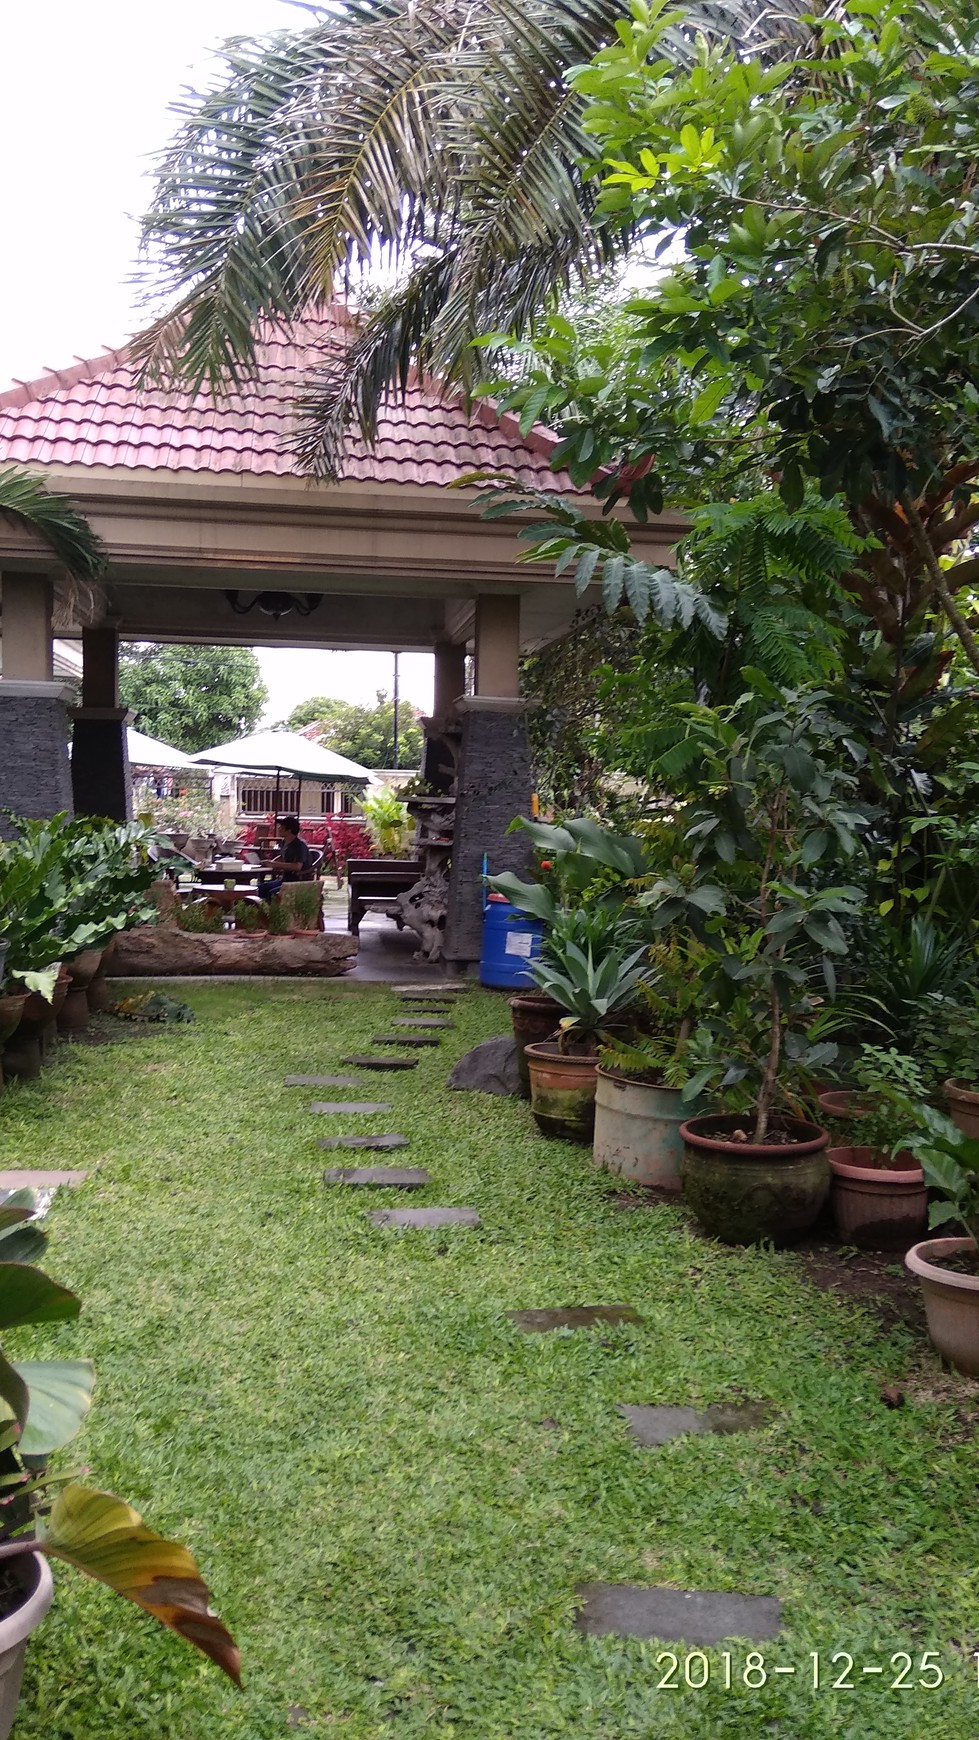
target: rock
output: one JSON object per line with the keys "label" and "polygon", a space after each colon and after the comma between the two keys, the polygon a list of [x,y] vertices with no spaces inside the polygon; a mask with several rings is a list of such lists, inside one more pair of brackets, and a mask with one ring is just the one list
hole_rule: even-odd
{"label": "rock", "polygon": [[323,932],[300,937],[236,938],[179,931],[175,925],[141,926],[118,936],[112,950],[110,973],[120,977],[171,977],[185,975],[224,975],[339,976],[352,965],[357,953],[357,939],[340,932]]}
{"label": "rock", "polygon": [[520,1092],[520,1081],[515,1042],[512,1036],[501,1036],[481,1042],[461,1057],[450,1074],[447,1085],[450,1089],[476,1091],[502,1096],[517,1096]]}
{"label": "rock", "polygon": [[452,1225],[477,1228],[481,1223],[479,1215],[474,1209],[466,1207],[430,1207],[414,1209],[385,1209],[369,1212],[368,1217],[375,1225],[411,1228],[436,1229]]}
{"label": "rock", "polygon": [[421,1189],[430,1182],[428,1171],[420,1168],[404,1168],[385,1166],[372,1167],[336,1168],[324,1171],[323,1178],[325,1183],[357,1187],[378,1187],[408,1189]]}
{"label": "rock", "polygon": [[732,1638],[760,1641],[778,1636],[781,1620],[780,1604],[776,1598],[728,1592],[685,1590],[675,1588],[591,1583],[578,1586],[577,1595],[584,1601],[576,1621],[579,1631],[592,1636],[610,1635],[681,1642],[694,1645],[713,1644]]}

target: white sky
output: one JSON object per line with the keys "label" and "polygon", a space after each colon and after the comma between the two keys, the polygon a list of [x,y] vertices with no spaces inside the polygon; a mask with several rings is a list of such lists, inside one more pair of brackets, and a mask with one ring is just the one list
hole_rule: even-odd
{"label": "white sky", "polygon": [[[136,255],[139,217],[149,201],[148,160],[166,143],[177,123],[167,110],[185,84],[206,84],[213,50],[226,37],[301,27],[310,16],[282,0],[166,0],[162,7],[137,0],[7,0],[0,8],[0,63],[5,69],[0,114],[0,211],[4,244],[0,288],[0,386],[125,342],[140,321],[131,280]],[[377,688],[391,689],[392,659],[385,655],[259,650],[271,697],[268,718],[279,718],[313,692],[370,702]],[[402,660],[402,694],[428,711],[432,704],[432,658],[406,654]]]}

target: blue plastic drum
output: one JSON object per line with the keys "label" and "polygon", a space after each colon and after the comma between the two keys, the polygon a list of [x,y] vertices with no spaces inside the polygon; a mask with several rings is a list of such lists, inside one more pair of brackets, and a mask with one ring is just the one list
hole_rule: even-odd
{"label": "blue plastic drum", "polygon": [[486,897],[480,972],[480,981],[483,985],[518,990],[533,984],[528,964],[539,956],[544,927],[537,921],[520,912],[501,894],[491,893]]}

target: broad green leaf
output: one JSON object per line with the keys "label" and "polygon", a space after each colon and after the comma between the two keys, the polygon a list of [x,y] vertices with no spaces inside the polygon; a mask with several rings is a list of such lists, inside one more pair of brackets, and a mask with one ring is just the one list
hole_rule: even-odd
{"label": "broad green leaf", "polygon": [[95,1366],[90,1360],[14,1362],[14,1368],[27,1386],[29,1398],[29,1410],[20,1448],[26,1456],[47,1456],[60,1449],[76,1435],[89,1411],[95,1380]]}
{"label": "broad green leaf", "polygon": [[42,1271],[32,1266],[16,1263],[0,1262],[0,1331],[24,1324],[60,1321],[78,1317],[81,1303],[76,1295],[52,1280]]}
{"label": "broad green leaf", "polygon": [[171,1543],[145,1526],[138,1513],[114,1495],[70,1484],[60,1492],[39,1536],[39,1547],[48,1555],[64,1560],[137,1604],[163,1624],[179,1633],[216,1663],[236,1684],[240,1686],[240,1653],[228,1631],[209,1607],[209,1591],[190,1552],[179,1543]]}

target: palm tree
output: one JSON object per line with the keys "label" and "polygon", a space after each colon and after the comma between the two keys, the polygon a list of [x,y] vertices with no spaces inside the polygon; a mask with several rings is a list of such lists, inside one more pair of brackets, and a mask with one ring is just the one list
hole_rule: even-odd
{"label": "palm tree", "polygon": [[[167,308],[136,344],[147,378],[218,390],[250,371],[261,326],[286,322],[332,299],[337,284],[384,259],[397,273],[396,285],[371,307],[342,355],[326,355],[303,392],[296,450],[306,469],[335,476],[350,420],[371,440],[380,401],[392,385],[404,390],[414,367],[470,390],[487,358],[471,344],[480,333],[520,332],[570,284],[623,258],[632,240],[628,227],[596,222],[597,181],[588,173],[594,151],[581,123],[583,100],[564,80],[568,68],[591,58],[612,36],[626,0],[331,0],[306,27],[256,42],[237,38],[224,49],[224,76],[211,91],[182,105],[183,123],[159,165],[155,196],[144,225],[147,290]],[[690,58],[697,30],[778,46],[807,41],[807,0],[701,0],[678,11],[667,42],[679,65]]]}
{"label": "palm tree", "polygon": [[66,496],[48,489],[43,478],[14,466],[0,468],[0,514],[34,533],[49,547],[76,587],[92,588],[104,574],[107,560],[105,548],[89,523]]}

